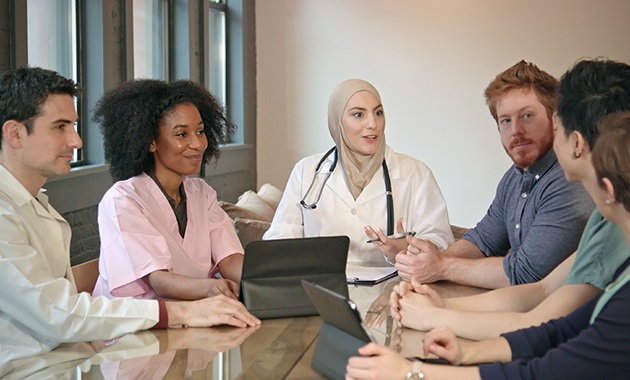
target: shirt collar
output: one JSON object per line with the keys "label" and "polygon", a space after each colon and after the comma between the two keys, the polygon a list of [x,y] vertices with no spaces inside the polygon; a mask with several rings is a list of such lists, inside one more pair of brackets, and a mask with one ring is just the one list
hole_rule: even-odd
{"label": "shirt collar", "polygon": [[555,163],[557,160],[555,153],[551,147],[546,154],[540,159],[529,167],[528,169],[524,170],[519,167],[514,165],[515,170],[520,174],[528,174],[533,176],[537,179],[541,178]]}
{"label": "shirt collar", "polygon": [[18,206],[22,206],[27,203],[32,201],[36,198],[45,203],[45,207],[47,208],[48,202],[48,197],[44,194],[42,189],[38,192],[37,197],[33,197],[32,195],[16,177],[7,169],[2,165],[0,165],[0,183],[4,184],[2,191],[6,193],[13,201]]}
{"label": "shirt collar", "polygon": [[[170,205],[174,211],[176,210],[175,205],[175,200],[170,197],[164,189],[158,179],[153,170],[148,170],[146,173],[157,185],[161,191],[165,196]],[[186,195],[183,183],[183,180],[179,187],[179,191],[181,199],[180,200],[180,205],[186,204]]]}

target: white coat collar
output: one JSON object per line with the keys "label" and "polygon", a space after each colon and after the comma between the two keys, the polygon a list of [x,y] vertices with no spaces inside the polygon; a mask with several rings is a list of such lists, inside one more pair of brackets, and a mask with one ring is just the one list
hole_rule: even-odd
{"label": "white coat collar", "polygon": [[7,195],[16,205],[20,207],[29,202],[34,198],[23,185],[23,184],[14,177],[12,173],[7,170],[4,166],[0,165],[0,183],[4,184],[2,189]]}
{"label": "white coat collar", "polygon": [[0,165],[0,183],[4,183],[3,190],[14,203],[18,207],[22,207],[28,203],[32,203],[37,214],[44,217],[52,217],[58,220],[64,220],[55,210],[50,207],[48,195],[44,194],[46,190],[41,188],[36,197],[33,197],[31,193],[24,187],[22,183],[9,172],[4,166]]}

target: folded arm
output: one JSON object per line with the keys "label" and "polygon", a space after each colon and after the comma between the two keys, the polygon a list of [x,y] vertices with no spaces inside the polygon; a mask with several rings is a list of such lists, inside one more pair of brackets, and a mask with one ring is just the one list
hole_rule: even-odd
{"label": "folded arm", "polygon": [[160,271],[155,271],[144,277],[145,282],[152,288],[158,297],[167,299],[188,300],[196,300],[221,294],[236,299],[238,295],[238,286],[235,282],[226,279],[206,278],[202,279],[189,277],[162,270]]}
{"label": "folded arm", "polygon": [[235,253],[226,257],[218,263],[219,271],[222,277],[229,280],[239,284],[241,278],[243,261],[243,255],[239,253]]}
{"label": "folded arm", "polygon": [[[87,293],[77,293],[76,287],[69,277],[70,268],[68,254],[62,247],[43,244],[37,235],[30,233],[34,229],[18,216],[6,213],[0,217],[0,286],[4,291],[0,292],[0,329],[14,339],[22,334],[29,336],[45,345],[52,346],[64,342],[88,341],[114,338],[137,330],[149,328],[158,322],[158,305],[155,301],[141,300],[93,298]],[[57,223],[46,220],[44,223]]]}
{"label": "folded arm", "polygon": [[498,289],[472,296],[452,298],[443,300],[445,307],[451,309],[469,311],[502,311],[525,312],[530,310],[537,306],[549,295],[561,287],[568,276],[574,261],[576,254],[574,253],[557,267],[548,275],[540,281],[526,284],[522,284]]}
{"label": "folded arm", "polygon": [[[568,315],[597,294],[600,290],[590,285],[584,284],[578,285],[564,285],[532,310],[525,312],[504,311],[486,312],[464,311],[432,307],[419,307],[421,303],[415,301],[413,297],[403,297],[400,301],[400,307],[401,321],[404,326],[424,330],[429,330],[441,325],[448,325],[457,336],[475,340],[495,338],[504,333],[541,324],[550,320]],[[422,295],[414,295],[418,297],[425,297]]]}
{"label": "folded arm", "polygon": [[434,244],[425,240],[408,237],[409,246],[406,251],[396,256],[396,267],[403,279],[413,278],[420,282],[429,283],[441,280],[446,280],[461,284],[485,288],[496,288],[510,285],[509,281],[503,269],[503,257],[485,257],[475,245],[468,241],[460,240],[445,252],[441,254]]}

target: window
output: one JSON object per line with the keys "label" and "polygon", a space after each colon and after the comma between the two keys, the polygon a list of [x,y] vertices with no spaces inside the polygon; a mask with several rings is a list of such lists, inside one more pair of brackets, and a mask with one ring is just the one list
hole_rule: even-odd
{"label": "window", "polygon": [[225,4],[219,4],[219,0],[209,0],[208,15],[207,48],[208,56],[205,70],[205,84],[212,94],[214,95],[225,105],[227,104],[226,83],[226,10]]}
{"label": "window", "polygon": [[169,80],[168,23],[168,0],[133,0],[132,10],[133,38],[133,78],[151,78],[156,79]]}
{"label": "window", "polygon": [[42,67],[56,71],[64,76],[77,81],[78,77],[77,66],[77,18],[76,5],[73,0],[27,0],[27,26],[28,30],[27,37],[28,61],[29,65]]}
{"label": "window", "polygon": [[[79,82],[77,42],[78,38],[78,29],[76,4],[74,0],[27,0],[26,12],[27,26],[27,61],[30,66],[37,66],[56,71],[62,75],[75,81]],[[73,157],[73,164],[77,164],[81,156],[80,150],[74,150]],[[75,105],[79,111],[80,104],[75,100]]]}

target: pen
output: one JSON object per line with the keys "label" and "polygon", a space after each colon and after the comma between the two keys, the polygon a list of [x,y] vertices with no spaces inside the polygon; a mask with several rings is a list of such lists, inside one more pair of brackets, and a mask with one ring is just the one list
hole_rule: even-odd
{"label": "pen", "polygon": [[[405,237],[409,235],[414,236],[415,236],[416,232],[410,231],[405,231],[407,232],[397,233],[393,235],[387,236],[388,239],[396,239]],[[367,243],[372,243],[379,242],[382,240],[379,238],[376,239],[368,240]]]}

